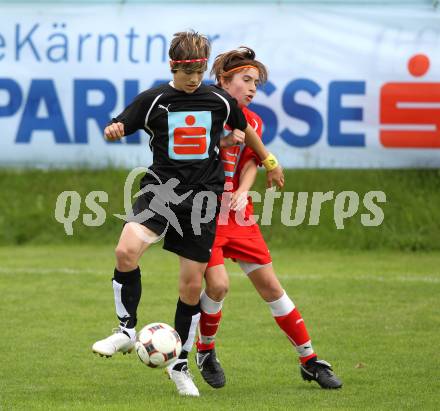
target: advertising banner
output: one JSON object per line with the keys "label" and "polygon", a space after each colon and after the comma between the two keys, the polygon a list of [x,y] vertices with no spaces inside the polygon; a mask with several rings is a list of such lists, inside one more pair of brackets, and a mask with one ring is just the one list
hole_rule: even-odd
{"label": "advertising banner", "polygon": [[260,115],[264,123],[264,141],[286,168],[431,168],[440,166],[440,14],[428,6],[258,5],[254,4],[216,5],[57,5],[49,3],[28,5],[1,5],[0,42],[0,166],[68,167],[73,166],[102,167],[109,165],[127,167],[148,166],[151,162],[147,133],[142,131],[115,143],[105,142],[102,129],[141,91],[171,79],[167,51],[174,32],[190,29],[206,34],[212,42],[210,65],[217,54],[244,45],[251,47],[269,70],[269,82],[259,91],[250,108]]}

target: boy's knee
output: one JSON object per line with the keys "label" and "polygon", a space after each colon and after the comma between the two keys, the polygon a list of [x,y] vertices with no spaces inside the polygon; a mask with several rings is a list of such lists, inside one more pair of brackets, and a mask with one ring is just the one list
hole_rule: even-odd
{"label": "boy's knee", "polygon": [[136,252],[128,247],[124,246],[118,245],[115,250],[116,259],[117,263],[117,268],[121,271],[130,271],[134,269],[138,266],[138,256]]}
{"label": "boy's knee", "polygon": [[266,284],[266,285],[260,292],[265,301],[269,302],[277,300],[282,297],[283,293],[284,295],[284,290],[276,283],[270,283],[270,282]]}
{"label": "boy's knee", "polygon": [[212,284],[207,284],[205,290],[206,294],[212,299],[215,301],[219,301],[223,300],[226,296],[228,292],[229,288],[229,282],[227,281],[219,281]]}
{"label": "boy's knee", "polygon": [[197,281],[188,281],[184,282],[181,282],[179,289],[179,293],[182,300],[188,304],[194,305],[198,303],[200,299],[200,296],[202,284]]}

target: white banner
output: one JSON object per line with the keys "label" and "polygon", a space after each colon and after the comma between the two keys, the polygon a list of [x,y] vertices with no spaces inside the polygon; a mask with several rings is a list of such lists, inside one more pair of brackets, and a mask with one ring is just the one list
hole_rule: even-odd
{"label": "white banner", "polygon": [[120,143],[106,143],[101,134],[109,119],[120,112],[140,91],[171,78],[167,53],[173,33],[192,28],[209,36],[212,42],[212,60],[218,53],[243,45],[254,48],[258,57],[270,70],[270,82],[258,94],[251,108],[261,116],[265,124],[264,141],[285,167],[342,168],[389,167],[440,167],[440,14],[428,6],[395,6],[217,5],[109,5],[103,6],[47,5],[0,5],[0,165],[59,166],[101,166],[110,165],[131,167],[151,164],[146,133],[141,132]]}

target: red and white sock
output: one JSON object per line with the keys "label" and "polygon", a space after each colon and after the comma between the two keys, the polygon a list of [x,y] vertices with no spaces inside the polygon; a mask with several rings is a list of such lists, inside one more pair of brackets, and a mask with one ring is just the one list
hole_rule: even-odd
{"label": "red and white sock", "polygon": [[294,346],[299,355],[301,363],[304,364],[312,358],[317,357],[313,350],[310,338],[307,331],[304,321],[292,301],[285,292],[278,300],[268,303],[269,307],[276,322],[283,331]]}
{"label": "red and white sock", "polygon": [[214,348],[215,344],[215,339],[219,326],[222,314],[222,308],[223,300],[219,302],[212,299],[206,294],[205,290],[203,290],[200,298],[201,314],[199,325],[199,338],[197,342],[197,350],[200,351],[210,350]]}

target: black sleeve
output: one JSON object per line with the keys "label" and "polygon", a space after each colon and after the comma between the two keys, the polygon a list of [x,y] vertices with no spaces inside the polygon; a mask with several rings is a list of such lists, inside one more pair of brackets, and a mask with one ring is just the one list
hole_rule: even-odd
{"label": "black sleeve", "polygon": [[117,116],[111,120],[111,123],[120,122],[124,123],[124,134],[129,135],[135,132],[140,129],[144,129],[145,125],[145,121],[146,115],[153,101],[154,97],[151,92],[147,90],[137,96],[130,105],[129,105]]}
{"label": "black sleeve", "polygon": [[237,128],[243,131],[247,128],[247,120],[238,104],[236,99],[231,97],[228,92],[218,87],[216,91],[218,92],[220,91],[224,97],[228,100],[230,111],[229,116],[226,121],[226,124],[232,129]]}
{"label": "black sleeve", "polygon": [[228,95],[228,99],[230,107],[230,113],[228,118],[226,122],[228,126],[232,129],[239,129],[243,131],[247,128],[247,121],[243,112],[239,107],[236,100]]}

